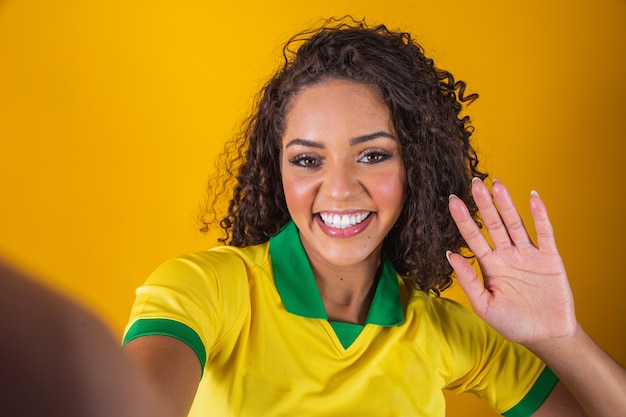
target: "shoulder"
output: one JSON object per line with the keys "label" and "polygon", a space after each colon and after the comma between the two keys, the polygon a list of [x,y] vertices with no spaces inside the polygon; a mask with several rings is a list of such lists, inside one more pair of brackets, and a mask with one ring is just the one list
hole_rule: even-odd
{"label": "shoulder", "polygon": [[403,303],[406,307],[405,319],[408,326],[414,326],[427,333],[432,343],[436,339],[445,345],[462,346],[467,343],[477,343],[484,344],[489,339],[500,339],[499,335],[494,331],[469,308],[454,300],[416,289],[404,287],[401,291]]}
{"label": "shoulder", "polygon": [[[170,259],[162,263],[137,290],[126,332],[125,340],[147,334],[174,334],[168,330],[174,326],[179,339],[185,340],[180,334],[180,324],[196,333],[204,346],[210,346],[226,332],[235,326],[242,312],[249,310],[251,288],[268,261],[267,244],[243,248],[227,247],[217,247],[209,250],[185,254]],[[150,323],[150,326],[142,326],[140,330],[135,326],[135,322]],[[153,324],[160,327],[155,330]]]}
{"label": "shoulder", "polygon": [[147,280],[145,285],[174,285],[178,287],[188,285],[209,285],[212,281],[214,284],[224,281],[229,281],[241,279],[252,279],[256,271],[267,267],[269,262],[268,243],[241,248],[228,246],[218,246],[208,250],[184,254],[167,260],[157,267]]}
{"label": "shoulder", "polygon": [[212,315],[218,318],[229,312],[238,311],[249,302],[250,290],[261,273],[268,269],[269,259],[267,243],[243,248],[222,246],[203,251],[185,254],[172,258],[164,262],[155,269],[141,287],[136,290],[136,297],[133,310],[145,314],[161,314],[166,311],[178,308],[181,317],[193,311],[196,316]]}
{"label": "shoulder", "polygon": [[247,265],[250,267],[262,264],[269,259],[268,243],[266,243],[244,247],[224,246],[217,246],[207,250],[183,254],[168,260],[164,264],[172,263],[173,264],[185,265],[192,268],[196,267],[202,269],[207,268],[211,269],[239,265]]}
{"label": "shoulder", "polygon": [[413,288],[405,284],[401,284],[401,295],[403,304],[406,305],[407,313],[407,317],[411,315],[416,317],[419,316],[421,320],[428,320],[437,323],[442,326],[446,326],[457,320],[476,320],[481,321],[474,312],[457,301],[447,298],[438,296],[432,293]]}

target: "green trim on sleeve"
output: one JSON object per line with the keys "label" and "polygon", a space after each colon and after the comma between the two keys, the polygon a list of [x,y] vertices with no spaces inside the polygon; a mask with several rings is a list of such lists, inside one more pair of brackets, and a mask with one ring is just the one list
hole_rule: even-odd
{"label": "green trim on sleeve", "polygon": [[521,401],[512,408],[502,414],[504,417],[527,417],[532,415],[544,402],[558,381],[558,377],[554,374],[552,370],[546,366],[531,389]]}
{"label": "green trim on sleeve", "polygon": [[175,320],[155,318],[145,319],[146,318],[135,321],[126,333],[123,340],[123,345],[139,337],[151,335],[163,335],[173,337],[180,340],[188,345],[195,352],[200,362],[202,374],[203,373],[207,358],[206,349],[201,339],[195,331],[188,326]]}

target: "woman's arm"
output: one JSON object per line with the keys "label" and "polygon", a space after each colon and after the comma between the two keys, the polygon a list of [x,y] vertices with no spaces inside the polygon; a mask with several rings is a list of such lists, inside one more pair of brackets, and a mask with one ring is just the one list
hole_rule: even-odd
{"label": "woman's arm", "polygon": [[612,359],[579,327],[575,335],[559,340],[547,341],[527,347],[543,360],[560,378],[568,393],[553,393],[545,403],[546,409],[540,408],[534,416],[538,417],[561,416],[578,416],[568,397],[574,397],[589,416],[609,416],[626,415],[626,373],[623,367]]}
{"label": "woman's arm", "polygon": [[558,381],[557,383],[546,399],[536,412],[532,414],[532,417],[588,417],[574,397],[561,381]]}
{"label": "woman's arm", "polygon": [[156,335],[138,337],[126,344],[123,349],[139,367],[152,384],[156,393],[160,400],[165,412],[164,415],[170,417],[183,417],[187,415],[190,409],[197,390],[201,375],[201,368],[198,358],[194,352],[187,344],[173,337]]}
{"label": "woman's arm", "polygon": [[40,416],[91,417],[167,417],[160,402],[149,383],[136,366],[121,350],[119,344],[100,319],[83,307],[39,284],[34,280],[0,262],[0,382],[0,415],[30,417]]}
{"label": "woman's arm", "polygon": [[[492,195],[482,181],[474,180],[472,187],[473,196],[481,213],[482,220],[493,243],[489,244],[462,201],[453,195],[450,199],[450,211],[461,233],[478,260],[483,277],[482,282],[468,260],[458,254],[448,253],[448,258],[456,273],[460,284],[477,314],[509,340],[524,345],[546,363],[558,376],[562,384],[557,386],[544,405],[537,411],[536,416],[566,415],[580,416],[579,403],[588,415],[596,417],[626,415],[626,370],[612,359],[595,344],[580,327],[576,319],[573,299],[564,266],[556,246],[552,228],[544,204],[536,193],[532,193],[530,200],[531,213],[537,234],[537,246],[532,242],[505,186],[499,182],[494,182]],[[573,396],[563,392],[564,386]]]}

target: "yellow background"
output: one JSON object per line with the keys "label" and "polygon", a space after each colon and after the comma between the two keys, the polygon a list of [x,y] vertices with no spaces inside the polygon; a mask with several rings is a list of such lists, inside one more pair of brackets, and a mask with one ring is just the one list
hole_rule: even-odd
{"label": "yellow background", "polygon": [[[98,312],[117,337],[121,334],[135,290],[155,266],[171,256],[212,246],[215,239],[197,233],[196,215],[204,197],[205,182],[220,148],[249,110],[251,98],[278,63],[280,46],[292,34],[317,22],[323,17],[350,14],[413,32],[437,63],[468,83],[481,97],[470,109],[486,170],[509,185],[527,220],[527,192],[536,188],[548,204],[575,295],[579,319],[588,332],[615,358],[626,364],[626,277],[624,265],[626,153],[626,0],[520,1],[321,0],[299,4],[295,2],[244,0],[235,2],[189,1],[0,0],[0,255]],[[482,404],[468,395],[450,396],[449,416],[491,415]],[[458,287],[447,294],[463,301]]]}

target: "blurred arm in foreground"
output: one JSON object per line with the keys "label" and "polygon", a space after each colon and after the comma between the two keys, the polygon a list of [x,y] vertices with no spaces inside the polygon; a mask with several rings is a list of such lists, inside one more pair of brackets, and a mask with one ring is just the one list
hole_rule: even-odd
{"label": "blurred arm in foreground", "polygon": [[0,415],[29,417],[34,416],[100,417],[109,416],[124,417],[161,416],[161,408],[148,384],[132,362],[123,355],[118,343],[101,321],[88,311],[67,299],[40,285],[0,261],[0,344]]}

